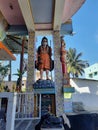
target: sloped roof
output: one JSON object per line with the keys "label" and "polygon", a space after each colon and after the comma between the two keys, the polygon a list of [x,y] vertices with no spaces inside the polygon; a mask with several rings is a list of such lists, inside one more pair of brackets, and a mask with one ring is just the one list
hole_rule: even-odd
{"label": "sloped roof", "polygon": [[5,46],[4,45],[1,41],[0,44],[0,60],[16,60],[15,56],[11,53],[9,49]]}

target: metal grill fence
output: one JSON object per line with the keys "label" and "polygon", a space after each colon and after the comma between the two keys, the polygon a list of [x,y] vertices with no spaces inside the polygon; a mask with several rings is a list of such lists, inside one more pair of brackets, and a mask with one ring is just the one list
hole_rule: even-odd
{"label": "metal grill fence", "polygon": [[[15,120],[26,119],[26,120],[29,119],[39,119],[41,116],[41,95],[39,95],[37,99],[36,97],[34,101],[34,94],[32,93],[17,93],[17,98],[16,109]],[[35,114],[36,113],[38,114]]]}

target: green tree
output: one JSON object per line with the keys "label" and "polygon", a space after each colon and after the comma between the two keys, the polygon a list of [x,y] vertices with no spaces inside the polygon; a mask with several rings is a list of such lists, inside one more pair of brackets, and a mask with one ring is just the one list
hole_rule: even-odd
{"label": "green tree", "polygon": [[4,66],[4,64],[3,66],[1,62],[0,65],[0,92],[6,91],[5,90],[5,88],[3,87],[5,87],[3,82],[4,78],[8,75],[9,68],[10,68],[9,64]]}
{"label": "green tree", "polygon": [[23,74],[27,71],[25,70],[23,70],[22,74],[19,69],[17,69],[17,73],[13,75],[19,76],[18,77],[16,87],[16,89],[20,89],[17,91],[21,91],[22,82],[22,78]]}
{"label": "green tree", "polygon": [[80,59],[82,55],[82,53],[77,54],[77,52],[75,48],[71,49],[73,48],[69,48],[69,50],[67,52],[67,58],[66,56],[67,62],[67,67],[68,75],[71,76],[72,74],[72,77],[78,77],[79,75],[83,75],[84,71],[84,69],[87,65],[88,64],[87,61],[84,61]]}
{"label": "green tree", "polygon": [[0,63],[0,80],[3,81],[3,80],[8,74],[9,68],[10,68],[9,64],[4,66],[3,67],[2,63]]}

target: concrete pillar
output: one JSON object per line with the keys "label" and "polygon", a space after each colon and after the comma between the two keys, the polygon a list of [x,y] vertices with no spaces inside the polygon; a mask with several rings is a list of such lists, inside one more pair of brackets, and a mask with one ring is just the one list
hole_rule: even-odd
{"label": "concrete pillar", "polygon": [[35,76],[34,78],[35,74],[34,76],[35,72],[35,32],[29,32],[29,36],[28,47],[28,61],[27,74],[27,82],[26,89],[27,87],[27,92],[31,92],[33,90],[33,86],[32,86],[34,82]]}
{"label": "concrete pillar", "polygon": [[6,126],[6,130],[14,130],[15,114],[16,110],[16,103],[17,97],[17,93],[9,93],[9,96],[7,93],[8,97],[8,103],[7,110],[7,114],[6,121],[7,119]]}
{"label": "concrete pillar", "polygon": [[55,88],[56,92],[55,90],[56,105],[56,115],[58,116],[62,115],[62,114],[64,111],[64,99],[62,89],[62,80],[63,76],[62,75],[62,71],[60,59],[60,50],[61,42],[60,35],[59,31],[54,31],[53,35],[54,47],[54,67],[55,81],[55,86],[56,84]]}

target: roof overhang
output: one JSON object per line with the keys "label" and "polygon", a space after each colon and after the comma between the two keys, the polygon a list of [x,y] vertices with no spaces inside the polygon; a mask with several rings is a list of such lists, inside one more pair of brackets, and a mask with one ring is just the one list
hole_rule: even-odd
{"label": "roof overhang", "polygon": [[[79,9],[83,4],[86,1],[84,0],[39,0],[14,0],[16,1],[8,0],[0,0],[0,8],[2,13],[4,17],[7,21],[10,26],[9,31],[8,29],[8,33],[11,29],[10,29],[12,25],[16,26],[16,33],[17,31],[17,26],[15,25],[21,25],[26,27],[27,28],[27,32],[32,31],[47,31],[61,30],[62,28],[61,29],[62,24],[66,23]],[[13,29],[12,31],[14,31]]]}
{"label": "roof overhang", "polygon": [[16,57],[12,54],[8,48],[6,48],[6,45],[5,47],[1,41],[0,43],[0,60],[16,60]]}
{"label": "roof overhang", "polygon": [[[5,42],[5,46],[7,46],[10,51],[14,53],[14,52],[17,53],[21,52],[21,45],[22,47],[21,39],[20,37],[24,35],[28,35],[28,32],[33,31],[37,34],[35,35],[49,35],[53,33],[53,31],[60,31],[60,35],[73,35],[72,17],[79,9],[83,4],[86,1],[84,0],[39,0],[13,0],[0,0],[0,12],[1,10],[0,19],[0,25],[2,25],[3,29],[0,34],[1,38],[0,39]],[[25,52],[27,52],[27,44],[25,47]],[[18,43],[18,47],[16,47],[16,43]],[[6,32],[6,36],[5,34]]]}

